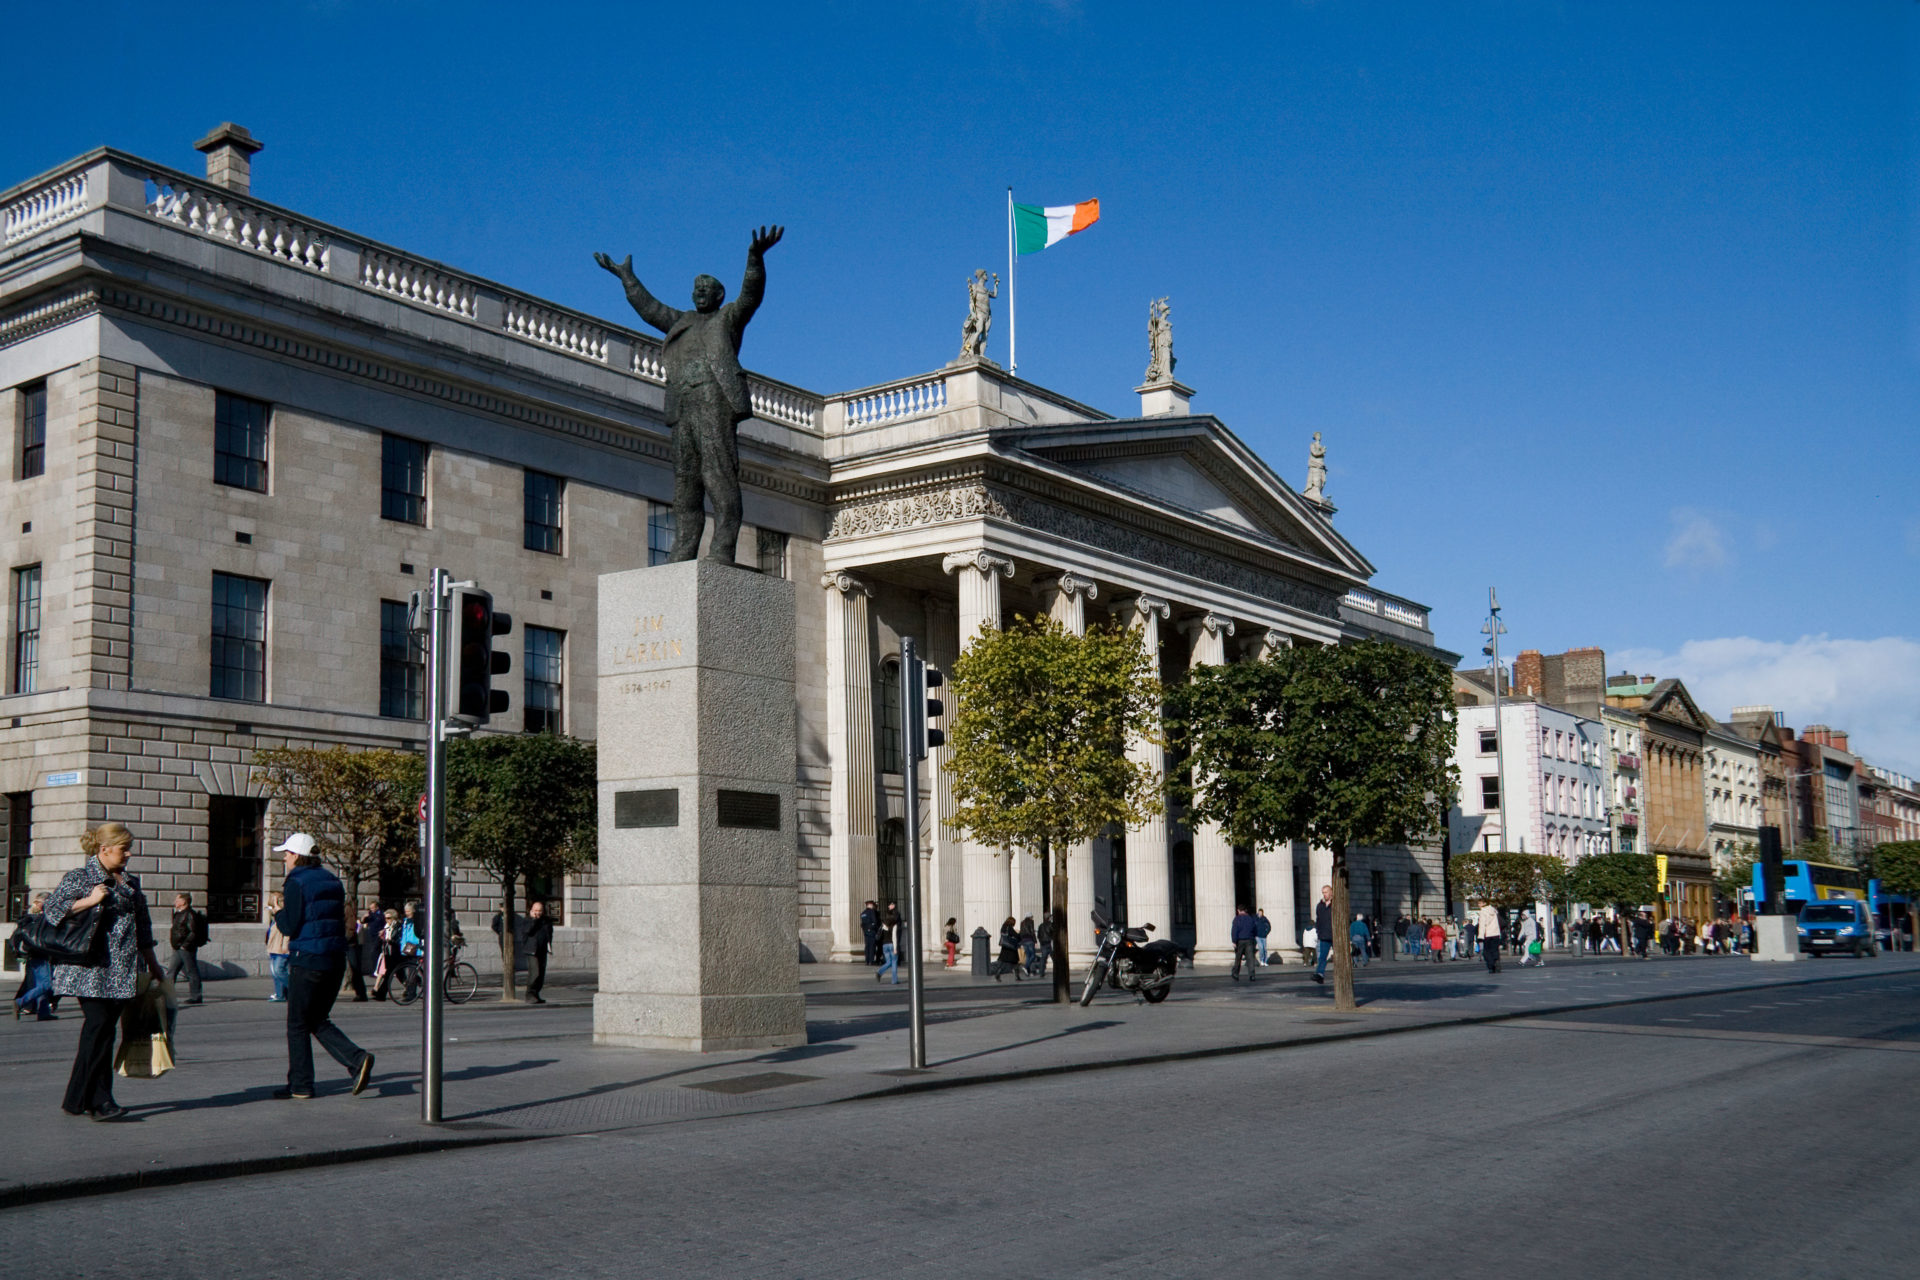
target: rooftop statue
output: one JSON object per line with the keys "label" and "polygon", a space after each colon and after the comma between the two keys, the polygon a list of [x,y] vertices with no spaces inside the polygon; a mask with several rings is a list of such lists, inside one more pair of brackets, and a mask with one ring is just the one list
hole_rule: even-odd
{"label": "rooftop statue", "polygon": [[969,299],[969,313],[964,323],[960,360],[984,358],[985,347],[991,326],[991,301],[997,298],[998,277],[996,272],[991,276],[992,286],[988,286],[989,274],[985,269],[975,270],[968,285]]}
{"label": "rooftop statue", "polygon": [[1321,441],[1321,433],[1314,432],[1310,449],[1309,472],[1308,481],[1303,496],[1309,500],[1318,503],[1325,503],[1324,489],[1327,478],[1327,470],[1325,462],[1325,449]]}
{"label": "rooftop statue", "polygon": [[1169,298],[1164,297],[1149,303],[1149,332],[1150,358],[1145,375],[1146,384],[1172,380],[1177,361],[1172,349],[1172,333]]}
{"label": "rooftop statue", "polygon": [[595,253],[595,261],[622,281],[629,302],[642,319],[665,334],[662,355],[666,387],[665,420],[672,433],[675,538],[668,562],[688,561],[697,558],[708,498],[714,506],[715,530],[707,558],[732,565],[742,519],[737,436],[738,423],[753,415],[747,382],[738,358],[745,329],[763,299],[765,284],[764,253],[783,238],[782,226],[761,227],[752,237],[739,297],[728,304],[723,284],[710,274],[697,275],[692,288],[693,310],[677,310],[658,301],[633,274],[630,255],[616,264],[606,253]]}

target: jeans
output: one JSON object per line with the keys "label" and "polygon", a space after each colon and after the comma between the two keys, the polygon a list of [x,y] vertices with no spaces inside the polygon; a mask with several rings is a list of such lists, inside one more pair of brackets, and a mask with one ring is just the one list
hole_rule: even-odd
{"label": "jeans", "polygon": [[1331,952],[1331,942],[1323,939],[1317,942],[1317,962],[1315,970],[1315,974],[1323,978]]}
{"label": "jeans", "polygon": [[26,961],[27,971],[27,989],[17,998],[16,1003],[21,1010],[34,1012],[41,1018],[51,1017],[53,998],[51,993],[52,981],[52,963],[44,959],[30,959]]}
{"label": "jeans", "polygon": [[175,948],[170,956],[167,971],[169,981],[175,980],[180,972],[184,970],[188,977],[189,987],[189,999],[194,1002],[202,1000],[202,980],[197,961],[197,948]]}
{"label": "jeans", "polygon": [[312,1093],[314,1071],[311,1038],[317,1038],[333,1059],[350,1072],[357,1071],[366,1054],[330,1021],[330,1011],[342,986],[344,961],[338,959],[325,968],[290,967],[287,1019],[289,1061],[288,1086],[294,1093]]}
{"label": "jeans", "polygon": [[899,982],[898,971],[898,960],[895,943],[888,942],[881,945],[882,963],[876,975],[876,980],[883,980],[889,978],[896,986]]}
{"label": "jeans", "polygon": [[122,1012],[129,1001],[121,999],[102,999],[79,997],[84,1020],[78,1039],[75,1059],[63,1103],[65,1110],[77,1114],[115,1105],[112,1093],[115,1038]]}
{"label": "jeans", "polygon": [[1353,946],[1357,950],[1360,961],[1363,967],[1370,964],[1370,948],[1366,939],[1357,937],[1353,941]]}
{"label": "jeans", "polygon": [[1265,937],[1258,937],[1256,940],[1259,964],[1264,965],[1268,965],[1268,952],[1267,941]]}
{"label": "jeans", "polygon": [[289,958],[286,954],[269,955],[270,969],[273,985],[273,1000],[284,1001],[288,998],[289,984]]}

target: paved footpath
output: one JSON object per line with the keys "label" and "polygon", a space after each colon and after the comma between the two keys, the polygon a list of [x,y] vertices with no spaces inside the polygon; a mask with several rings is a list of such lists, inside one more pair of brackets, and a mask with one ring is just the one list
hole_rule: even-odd
{"label": "paved footpath", "polygon": [[71,1013],[55,1023],[0,1022],[0,1129],[14,1158],[0,1168],[0,1205],[563,1134],[602,1133],[722,1115],[774,1111],[1129,1064],[1168,1062],[1330,1040],[1359,1040],[1439,1026],[1540,1017],[1561,1011],[1652,1002],[1705,993],[1813,983],[1836,993],[1861,976],[1920,970],[1912,954],[1763,965],[1741,958],[1569,959],[1490,975],[1477,963],[1376,963],[1357,972],[1360,1012],[1335,1013],[1329,987],[1313,985],[1300,967],[1270,968],[1254,984],[1232,982],[1221,971],[1182,972],[1171,999],[1155,1007],[1106,991],[1087,1009],[1051,1005],[1046,984],[935,973],[928,982],[928,1071],[908,1072],[904,987],[878,987],[863,968],[806,967],[809,1044],[781,1051],[697,1054],[605,1048],[591,1044],[591,989],[549,986],[550,1004],[535,1008],[486,998],[447,1011],[444,1125],[426,1126],[419,1119],[420,1009],[372,1003],[337,1006],[338,1025],[379,1058],[369,1091],[351,1098],[344,1073],[319,1053],[320,1097],[303,1103],[271,1100],[285,1073],[284,1017],[258,980],[209,983],[206,1004],[182,1009],[176,1035],[177,1070],[156,1081],[120,1080],[115,1094],[131,1115],[111,1124],[67,1117],[58,1108],[79,1024]]}

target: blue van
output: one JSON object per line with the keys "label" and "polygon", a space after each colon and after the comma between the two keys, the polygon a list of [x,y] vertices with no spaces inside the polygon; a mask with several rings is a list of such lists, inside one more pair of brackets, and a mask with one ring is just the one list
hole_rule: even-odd
{"label": "blue van", "polygon": [[1866,904],[1857,900],[1836,898],[1809,903],[1800,910],[1798,917],[1799,949],[1815,956],[1846,952],[1856,957],[1876,955],[1879,950]]}

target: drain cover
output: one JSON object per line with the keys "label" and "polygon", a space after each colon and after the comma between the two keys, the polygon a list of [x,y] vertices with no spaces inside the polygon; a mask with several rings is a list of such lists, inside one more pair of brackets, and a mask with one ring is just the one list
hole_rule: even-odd
{"label": "drain cover", "polygon": [[687,1085],[683,1087],[725,1094],[744,1094],[778,1088],[819,1079],[815,1076],[777,1072],[752,1074]]}

